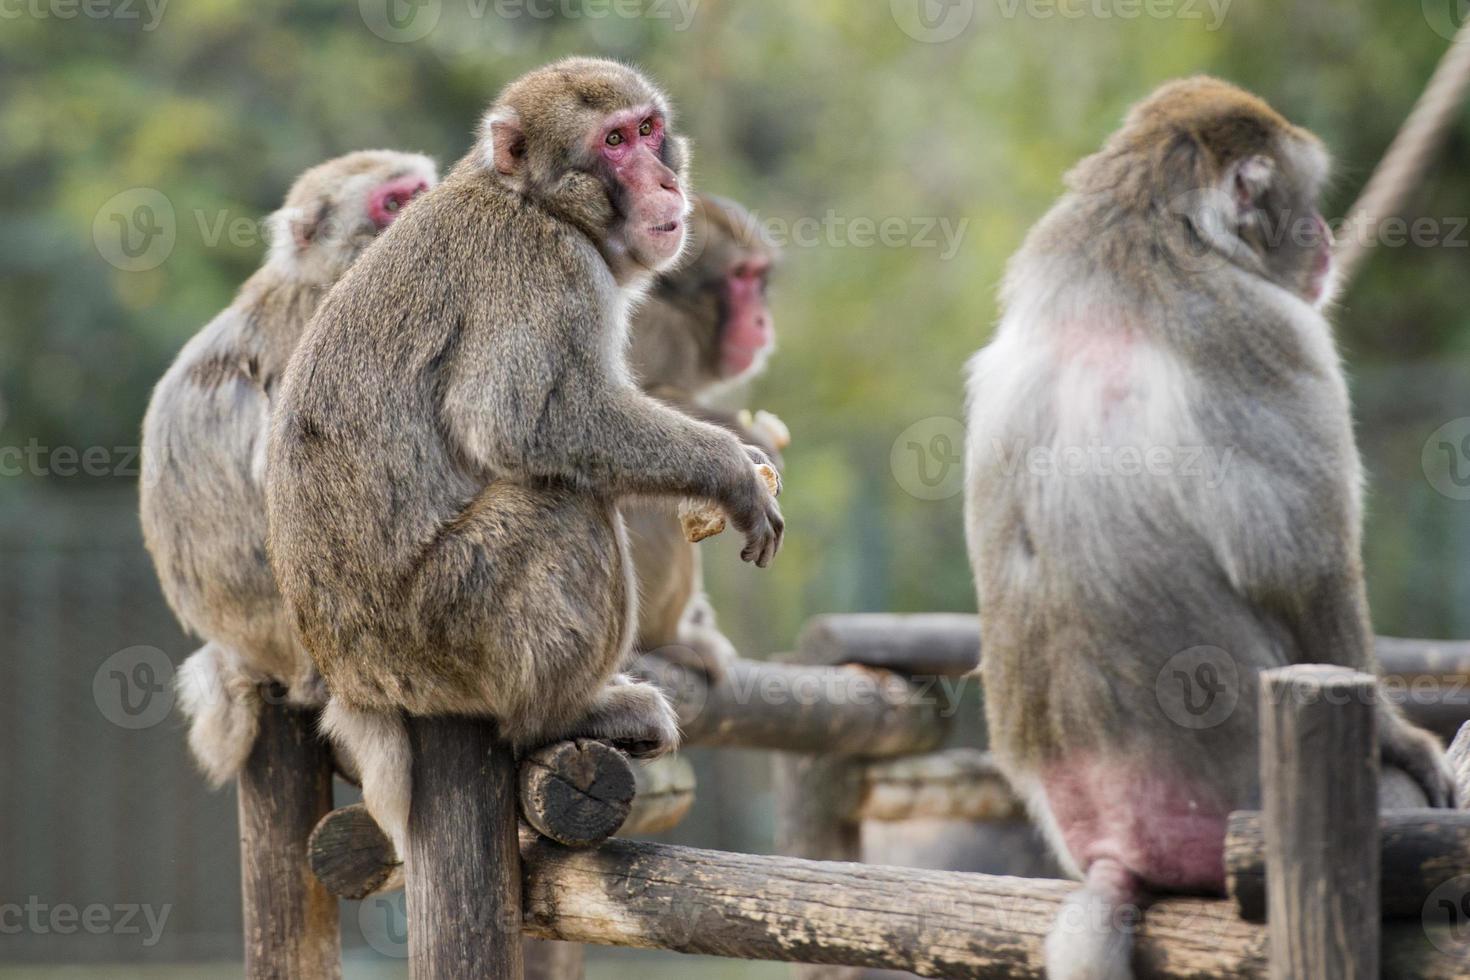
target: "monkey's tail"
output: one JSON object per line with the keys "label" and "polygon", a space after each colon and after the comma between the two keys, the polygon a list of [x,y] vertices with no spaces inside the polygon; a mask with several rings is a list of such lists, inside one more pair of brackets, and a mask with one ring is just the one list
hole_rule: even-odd
{"label": "monkey's tail", "polygon": [[1046,980],[1132,980],[1131,953],[1139,911],[1136,903],[1141,893],[1137,880],[1118,860],[1103,858],[1094,861],[1088,868],[1083,886],[1065,900],[1045,944]]}
{"label": "monkey's tail", "polygon": [[321,728],[360,776],[364,804],[378,825],[390,839],[400,860],[406,856],[406,838],[411,790],[410,748],[406,729],[399,714],[351,708],[334,696],[329,699],[322,716]]}
{"label": "monkey's tail", "polygon": [[175,685],[181,709],[190,722],[188,742],[196,762],[212,786],[217,788],[236,777],[249,755],[258,733],[260,703],[258,681],[226,650],[211,641],[188,657],[176,674]]}

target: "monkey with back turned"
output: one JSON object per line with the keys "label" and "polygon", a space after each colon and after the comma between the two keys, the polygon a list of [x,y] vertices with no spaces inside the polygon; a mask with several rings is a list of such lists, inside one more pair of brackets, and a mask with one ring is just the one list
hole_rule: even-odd
{"label": "monkey with back turned", "polygon": [[285,686],[292,702],[320,705],[325,699],[318,676],[294,635],[266,556],[265,443],[270,408],[288,360],[311,315],[328,290],[376,235],[391,224],[411,200],[438,180],[433,161],[421,155],[391,151],[361,151],[315,166],[296,179],[281,209],[269,217],[270,249],[266,264],[245,283],[233,303],[189,341],[155,389],[143,425],[140,513],[144,535],[168,603],[186,628],[209,642],[185,661],[178,674],[179,701],[191,722],[189,742],[199,766],[216,786],[235,776],[256,739],[259,684],[272,680]]}
{"label": "monkey with back turned", "polygon": [[[1361,561],[1361,474],[1343,373],[1321,302],[1331,286],[1330,237],[1316,205],[1329,163],[1320,141],[1239,88],[1206,77],[1168,84],[1130,111],[1121,129],[1067,175],[1068,191],[1030,233],[1006,272],[1000,327],[969,367],[966,524],[981,613],[983,679],[992,746],[1069,869],[1084,879],[1046,941],[1047,971],[1052,980],[1126,980],[1132,947],[1120,913],[1158,891],[1224,893],[1224,825],[1231,810],[1259,806],[1257,694],[1260,671],[1293,663],[1332,663],[1372,672],[1376,667]],[[1452,803],[1453,787],[1437,741],[1380,698],[1379,733],[1383,763],[1409,773],[1435,807]],[[1217,679],[1224,710],[1200,717],[1183,710],[1179,676]],[[1215,456],[1214,470],[1185,467],[1203,451]]]}
{"label": "monkey with back turned", "polygon": [[627,310],[683,248],[689,203],[684,189],[687,154],[663,94],[636,70],[607,60],[573,58],[537,70],[508,85],[490,108],[475,147],[359,260],[322,305],[292,360],[273,420],[267,474],[271,558],[299,634],[330,688],[325,727],[356,761],[369,810],[404,854],[410,781],[403,712],[493,717],[503,737],[521,746],[572,736],[604,738],[638,755],[666,752],[677,742],[676,718],[659,689],[621,673],[630,654],[637,597],[619,503],[630,496],[687,496],[719,505],[746,539],[741,557],[765,567],[779,548],[784,526],[774,495],[754,469],[770,459],[732,434],[656,401],[638,389],[626,362]]}

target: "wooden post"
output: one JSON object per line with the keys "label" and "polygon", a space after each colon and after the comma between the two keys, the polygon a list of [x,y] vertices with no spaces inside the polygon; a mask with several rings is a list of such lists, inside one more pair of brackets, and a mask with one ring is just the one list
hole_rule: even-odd
{"label": "wooden post", "polygon": [[1378,692],[1376,678],[1343,667],[1304,664],[1264,673],[1261,692],[1263,821],[1266,852],[1268,926],[1271,980],[1374,980],[1380,975],[1380,858],[1375,707]]}
{"label": "wooden post", "polygon": [[262,687],[258,736],[238,781],[246,977],[250,980],[334,980],[341,976],[338,904],[311,872],[307,858],[307,842],[316,823],[332,808],[332,768],[331,751],[317,733],[317,712],[285,704],[285,689],[276,684]]}
{"label": "wooden post", "polygon": [[411,977],[415,980],[458,980],[471,977],[498,980],[522,980],[521,886],[516,809],[516,765],[510,746],[497,740],[493,722],[456,717],[409,717],[405,719],[411,748],[413,785],[405,868]]}
{"label": "wooden post", "polygon": [[[773,763],[773,787],[776,804],[776,850],[782,855],[812,860],[858,862],[862,860],[860,825],[853,819],[861,794],[862,761],[851,757],[776,753]],[[798,964],[792,967],[792,975],[799,980],[857,980],[861,971],[845,966]]]}

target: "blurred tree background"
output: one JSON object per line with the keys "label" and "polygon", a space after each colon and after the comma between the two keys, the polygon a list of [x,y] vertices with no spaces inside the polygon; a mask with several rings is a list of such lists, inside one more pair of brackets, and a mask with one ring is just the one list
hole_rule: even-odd
{"label": "blurred tree background", "polygon": [[[695,144],[695,185],[742,200],[788,244],[773,294],[781,350],[749,399],[788,421],[787,549],[767,572],[740,566],[730,535],[706,546],[712,592],[728,633],[752,657],[786,650],[808,615],[837,610],[973,610],[974,599],[963,548],[956,464],[964,360],[988,338],[1005,259],[1059,191],[1061,174],[1114,128],[1128,105],[1167,78],[1204,71],[1244,84],[1326,139],[1339,165],[1327,212],[1339,216],[1358,192],[1450,41],[1455,0],[1378,0],[990,0],[786,3],[725,0],[253,0],[9,0],[0,18],[0,447],[37,447],[40,465],[10,466],[0,480],[0,537],[13,595],[0,644],[41,688],[16,684],[0,757],[28,738],[73,756],[86,746],[55,736],[74,711],[95,714],[86,685],[107,655],[135,644],[157,644],[176,660],[190,648],[163,625],[123,627],[60,562],[78,563],[159,603],[139,548],[128,446],[134,446],[149,390],[183,342],[224,305],[264,254],[257,226],[301,170],[342,151],[380,146],[429,152],[446,168],[467,150],[480,113],[505,80],[564,53],[592,53],[638,62],[666,85]],[[1352,375],[1370,480],[1369,575],[1379,631],[1422,636],[1470,636],[1470,505],[1420,464],[1433,431],[1470,413],[1470,308],[1462,297],[1467,267],[1470,113],[1464,112],[1406,215],[1437,221],[1437,243],[1377,248],[1334,316]],[[45,848],[55,814],[39,803],[0,811]],[[56,447],[106,448],[104,472],[71,476]],[[119,233],[172,228],[138,263],[118,256]],[[17,778],[48,778],[38,762],[15,762]],[[126,611],[135,601],[112,583],[109,603]],[[36,866],[0,866],[0,892],[7,873],[41,875]],[[76,665],[72,674],[46,674],[50,657]],[[95,739],[141,738],[103,724]],[[176,727],[161,725],[156,737],[182,741]],[[878,242],[873,226],[903,229]]]}

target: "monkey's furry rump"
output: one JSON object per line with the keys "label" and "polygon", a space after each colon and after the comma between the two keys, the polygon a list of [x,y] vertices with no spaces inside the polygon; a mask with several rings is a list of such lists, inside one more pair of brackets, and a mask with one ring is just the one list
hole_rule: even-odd
{"label": "monkey's furry rump", "polygon": [[175,686],[181,709],[190,721],[188,742],[197,764],[212,786],[217,788],[236,777],[248,757],[258,732],[260,705],[257,680],[228,652],[214,643],[208,643],[187,658],[176,675]]}

